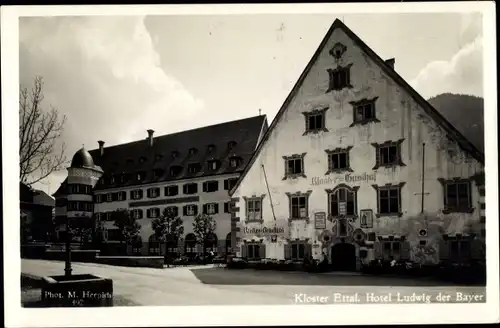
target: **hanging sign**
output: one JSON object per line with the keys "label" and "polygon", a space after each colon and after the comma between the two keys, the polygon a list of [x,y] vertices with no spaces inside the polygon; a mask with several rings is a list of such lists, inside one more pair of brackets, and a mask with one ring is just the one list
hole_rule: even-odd
{"label": "hanging sign", "polygon": [[315,213],[315,229],[322,230],[322,229],[326,229],[326,213],[324,212],[319,212]]}
{"label": "hanging sign", "polygon": [[242,237],[272,237],[270,236],[284,237],[288,235],[289,229],[288,220],[282,219],[270,221],[265,221],[259,224],[254,223],[244,224],[244,223],[240,225],[240,232]]}

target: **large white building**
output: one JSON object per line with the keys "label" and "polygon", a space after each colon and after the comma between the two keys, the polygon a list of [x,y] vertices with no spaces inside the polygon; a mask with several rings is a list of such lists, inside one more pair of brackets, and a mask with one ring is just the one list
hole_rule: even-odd
{"label": "large white building", "polygon": [[[258,116],[219,124],[162,136],[154,137],[154,131],[149,130],[146,139],[105,148],[103,141],[99,141],[99,148],[89,152],[90,159],[105,172],[93,189],[88,191],[93,194],[93,211],[98,222],[102,224],[106,245],[102,253],[115,253],[119,246],[120,234],[111,219],[111,213],[118,209],[129,209],[141,226],[141,242],[129,248],[129,252],[136,254],[165,254],[165,244],[157,241],[151,227],[152,218],[159,217],[165,207],[170,207],[183,219],[184,235],[177,242],[169,243],[167,252],[180,254],[201,252],[201,245],[197,245],[193,231],[193,219],[199,213],[206,213],[216,220],[216,234],[210,239],[214,242],[209,246],[217,253],[226,253],[231,245],[231,220],[228,191],[232,188],[251,157],[267,128],[267,121],[264,115]],[[66,180],[54,195],[56,199],[56,216],[61,224],[59,228],[61,239],[64,239],[65,226],[64,222],[67,212],[68,185]],[[78,209],[83,205],[70,203]]]}
{"label": "large white building", "polygon": [[254,261],[263,258],[286,259],[300,261],[307,255],[320,259],[325,255],[337,269],[354,270],[363,262],[379,259],[408,259],[425,264],[435,264],[441,261],[459,261],[481,256],[484,246],[484,154],[465,138],[396,73],[394,59],[383,60],[338,19],[331,27],[273,121],[235,187],[230,192],[237,211],[238,255]]}

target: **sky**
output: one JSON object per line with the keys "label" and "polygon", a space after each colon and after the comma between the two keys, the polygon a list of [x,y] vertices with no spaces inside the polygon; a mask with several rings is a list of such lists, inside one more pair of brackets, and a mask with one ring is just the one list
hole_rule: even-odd
{"label": "sky", "polygon": [[[481,14],[423,14],[407,14],[279,15],[125,16],[22,17],[19,21],[19,47],[20,84],[29,87],[36,75],[44,78],[44,108],[55,107],[67,119],[62,139],[67,146],[68,160],[83,145],[90,150],[98,147],[97,140],[104,140],[106,146],[147,138],[147,129],[155,129],[155,136],[258,115],[260,108],[270,123],[332,23],[337,18],[342,19],[346,25],[383,58],[395,58],[395,70],[426,99],[445,92],[483,96],[483,42]],[[66,176],[65,170],[53,174],[34,187],[53,194]]]}

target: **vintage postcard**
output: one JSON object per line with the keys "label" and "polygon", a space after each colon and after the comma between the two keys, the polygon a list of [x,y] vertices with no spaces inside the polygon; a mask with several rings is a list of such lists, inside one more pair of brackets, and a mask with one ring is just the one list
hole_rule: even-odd
{"label": "vintage postcard", "polygon": [[302,325],[499,322],[497,105],[495,3],[462,1],[445,3],[227,5],[2,7],[2,127],[5,305],[7,327],[96,326]]}

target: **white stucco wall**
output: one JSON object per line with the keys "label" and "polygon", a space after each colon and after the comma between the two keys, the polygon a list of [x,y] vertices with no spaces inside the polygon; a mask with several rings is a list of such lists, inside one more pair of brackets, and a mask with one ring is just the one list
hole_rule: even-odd
{"label": "white stucco wall", "polygon": [[[443,214],[443,188],[437,178],[467,178],[484,170],[483,166],[460,150],[457,144],[447,139],[443,129],[425,113],[408,93],[390,78],[359,48],[340,29],[336,29],[284,114],[278,122],[249,171],[233,195],[241,200],[236,204],[239,208],[240,226],[244,226],[246,207],[243,197],[266,194],[263,200],[263,217],[265,221],[273,220],[270,202],[272,197],[276,218],[280,220],[289,218],[289,201],[286,192],[304,192],[312,190],[309,200],[309,216],[311,224],[301,221],[292,222],[290,228],[290,239],[308,237],[315,241],[320,232],[314,230],[314,212],[328,212],[326,188],[332,189],[338,184],[312,186],[312,177],[329,177],[333,179],[346,174],[332,174],[324,176],[329,166],[325,150],[353,146],[350,152],[350,164],[354,175],[376,174],[376,181],[345,182],[351,186],[359,186],[357,210],[370,209],[377,214],[377,196],[372,184],[383,185],[387,183],[406,183],[401,191],[403,216],[374,218],[374,229],[364,229],[365,233],[373,231],[379,234],[405,234],[414,245],[417,240],[416,232],[423,222],[407,219],[421,212],[421,196],[416,194],[421,192],[422,152],[422,143],[426,142],[425,153],[425,193],[425,211],[437,217],[436,225],[442,226],[446,233],[462,232],[469,221],[479,221],[478,188],[472,183],[472,203],[475,208],[472,214],[462,213]],[[348,47],[340,63],[341,67],[352,63],[350,81],[354,88],[325,93],[328,88],[329,76],[327,69],[336,67],[335,59],[328,53],[337,41]],[[396,140],[404,138],[401,151],[402,159],[406,166],[373,170],[375,163],[375,148],[370,144]],[[382,122],[350,127],[353,120],[353,108],[348,102],[376,97],[376,116]],[[326,115],[326,128],[330,131],[302,136],[305,129],[304,112],[329,106]],[[283,156],[306,153],[304,160],[306,178],[283,180],[285,166]],[[266,258],[283,258],[283,239],[276,244],[266,247]],[[271,197],[269,197],[264,178],[262,164],[266,171]],[[312,248],[316,258],[322,251],[318,248]],[[359,229],[359,219],[353,224]],[[327,221],[329,231],[332,224]]]}

